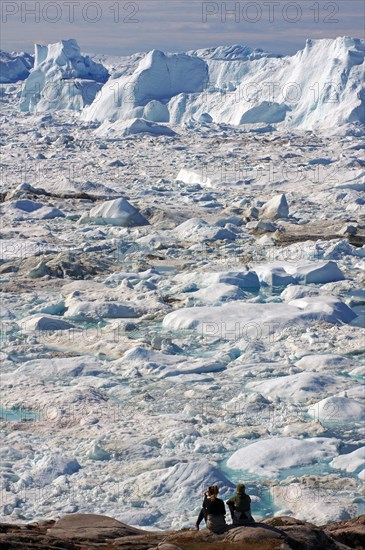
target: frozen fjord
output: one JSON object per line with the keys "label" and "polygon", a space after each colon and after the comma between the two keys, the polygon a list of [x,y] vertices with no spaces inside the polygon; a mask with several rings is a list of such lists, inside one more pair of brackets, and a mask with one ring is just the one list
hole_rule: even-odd
{"label": "frozen fjord", "polygon": [[[349,78],[334,109],[313,111],[308,95],[290,109],[263,101],[254,106],[242,103],[242,113],[221,101],[224,82],[242,82],[259,74],[264,82],[283,59],[246,52],[230,65],[224,48],[175,58],[157,52],[122,60],[119,67],[108,65],[107,70],[83,55],[72,40],[38,50],[28,86],[41,77],[60,84],[66,70],[74,92],[51,104],[47,95],[28,104],[27,85],[11,82],[2,86],[2,145],[4,166],[0,208],[2,224],[1,254],[2,400],[6,411],[14,408],[16,421],[3,414],[2,515],[6,521],[52,517],[75,511],[104,513],[133,525],[167,528],[192,525],[200,505],[201,490],[216,481],[226,495],[237,480],[245,480],[253,497],[255,518],[281,511],[318,523],[349,517],[361,512],[364,500],[361,485],[364,475],[363,404],[364,226],[364,170],[361,124],[357,90],[363,53],[362,41],[339,39],[307,45],[293,62],[299,71],[317,59],[317,68],[334,74],[339,58]],[[135,86],[132,104],[122,101],[117,113],[110,113],[109,95],[101,93],[108,73]],[[216,84],[203,107],[198,88],[210,70]],[[171,65],[176,73],[169,89],[160,90],[159,79]],[[329,117],[338,128],[335,139],[314,129],[329,126]],[[32,420],[18,421],[22,410],[38,412]],[[188,64],[195,68],[191,80],[181,81]],[[101,100],[87,105],[100,89]]]}

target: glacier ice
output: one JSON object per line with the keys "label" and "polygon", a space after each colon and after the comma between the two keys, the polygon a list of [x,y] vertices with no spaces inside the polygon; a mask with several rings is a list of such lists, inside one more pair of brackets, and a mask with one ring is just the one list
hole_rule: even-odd
{"label": "glacier ice", "polygon": [[34,63],[34,59],[30,54],[22,52],[23,53],[8,53],[0,49],[0,84],[15,83],[26,79],[29,75]]}
{"label": "glacier ice", "polygon": [[70,39],[46,46],[35,44],[35,58],[34,67],[26,80],[22,93],[20,106],[21,110],[39,113],[50,110],[67,109],[80,110],[86,105],[92,103],[97,93],[108,79],[109,73],[101,64],[95,63],[89,56],[82,56],[76,40]]}
{"label": "glacier ice", "polygon": [[[292,56],[278,56],[242,54],[235,55],[223,50],[214,52],[209,56],[196,52],[192,55],[167,55],[157,50],[147,53],[139,63],[132,75],[122,76],[107,83],[91,105],[83,111],[82,118],[89,121],[122,120],[143,116],[152,110],[152,119],[159,118],[174,124],[182,124],[209,115],[212,122],[238,125],[259,123],[280,124],[290,128],[300,128],[309,130],[334,128],[355,122],[364,123],[364,96],[361,92],[365,50],[365,40],[340,37],[335,39],[308,40],[304,48]],[[150,101],[159,101],[161,105],[154,104],[146,109]]]}

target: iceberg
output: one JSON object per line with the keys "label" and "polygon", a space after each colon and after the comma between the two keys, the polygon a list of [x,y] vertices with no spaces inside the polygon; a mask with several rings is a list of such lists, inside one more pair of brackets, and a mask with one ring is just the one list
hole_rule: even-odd
{"label": "iceberg", "polygon": [[260,476],[279,477],[281,472],[289,469],[312,464],[319,461],[324,462],[336,456],[339,441],[335,439],[322,437],[306,439],[302,439],[290,437],[273,437],[273,438],[258,441],[236,451],[227,461],[227,466],[234,470],[246,471]]}
{"label": "iceberg", "polygon": [[148,134],[157,136],[161,135],[174,136],[177,134],[172,129],[167,126],[146,120],[142,118],[133,118],[126,121],[122,121],[110,122],[106,121],[98,128],[94,132],[97,137],[106,137],[112,139],[117,139],[120,137],[138,134]]}
{"label": "iceberg", "polygon": [[84,214],[80,219],[80,223],[83,224],[93,223],[99,225],[110,225],[126,227],[131,227],[149,225],[149,224],[142,214],[124,198],[120,198],[113,200],[104,202],[93,208],[87,213]]}
{"label": "iceberg", "polygon": [[16,82],[25,80],[29,75],[34,63],[34,58],[30,54],[22,52],[23,53],[8,53],[0,49],[0,84],[16,83]]}
{"label": "iceberg", "polygon": [[168,100],[180,94],[199,94],[204,90],[208,75],[207,64],[198,57],[194,57],[183,54],[166,54],[158,50],[154,50],[147,53],[139,63],[132,75],[124,76],[113,80],[102,89],[96,100],[82,115],[83,120],[103,122],[108,121],[124,120],[150,116],[152,121],[156,119],[168,121],[168,109],[164,106]]}
{"label": "iceberg", "polygon": [[273,128],[272,124],[307,130],[336,129],[349,123],[365,123],[365,96],[362,90],[362,75],[365,52],[365,40],[346,37],[333,39],[307,40],[305,47],[292,56],[277,56],[236,46],[194,51],[192,55],[180,54],[166,54],[157,50],[150,51],[142,58],[132,74],[123,75],[105,85],[92,104],[83,111],[82,118],[87,121],[104,122],[143,117],[178,125],[209,118],[209,122],[239,125],[266,124]]}
{"label": "iceberg", "polygon": [[85,106],[92,103],[97,93],[109,77],[109,73],[102,65],[95,62],[89,57],[81,55],[79,46],[74,38],[46,46],[35,44],[35,58],[34,67],[25,82],[21,97],[20,109],[25,112],[41,113],[46,111],[63,109],[80,110]]}

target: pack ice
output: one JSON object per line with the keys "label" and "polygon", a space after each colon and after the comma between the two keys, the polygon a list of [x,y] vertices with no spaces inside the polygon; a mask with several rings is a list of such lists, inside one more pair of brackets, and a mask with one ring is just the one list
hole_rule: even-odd
{"label": "pack ice", "polygon": [[[15,66],[11,78],[28,80],[2,85],[1,144],[2,151],[0,268],[1,412],[1,520],[7,523],[32,522],[79,512],[102,514],[151,530],[194,526],[206,485],[219,484],[223,498],[231,496],[236,482],[246,483],[255,520],[284,514],[319,524],[358,516],[364,509],[364,290],[365,230],[362,96],[364,41],[342,37],[308,41],[302,52],[286,57],[236,44],[175,54],[155,51],[127,56],[83,55],[74,40],[36,47],[35,65],[28,77]],[[273,97],[267,97],[267,82],[274,84]],[[331,125],[340,131],[334,140]]]}

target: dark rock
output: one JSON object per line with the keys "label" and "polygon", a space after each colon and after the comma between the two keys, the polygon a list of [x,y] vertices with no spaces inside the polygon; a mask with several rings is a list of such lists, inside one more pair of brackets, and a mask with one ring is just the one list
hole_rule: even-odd
{"label": "dark rock", "polygon": [[110,517],[93,514],[70,514],[56,521],[40,521],[29,524],[0,524],[0,548],[6,550],[90,550],[94,549],[115,550],[200,550],[225,550],[230,548],[240,550],[344,550],[365,548],[365,516],[351,520],[320,527],[289,517],[270,518],[254,525],[233,528],[232,526],[223,534],[218,535],[207,530],[155,531],[151,532],[131,527]]}
{"label": "dark rock", "polygon": [[56,522],[54,526],[47,530],[48,534],[59,538],[70,539],[89,540],[101,542],[109,539],[113,539],[125,536],[142,534],[144,532],[124,524],[110,517],[93,514],[71,514],[65,516]]}
{"label": "dark rock", "polygon": [[325,533],[332,538],[346,545],[351,548],[361,549],[365,548],[365,514],[355,519],[333,524],[325,527]]}

